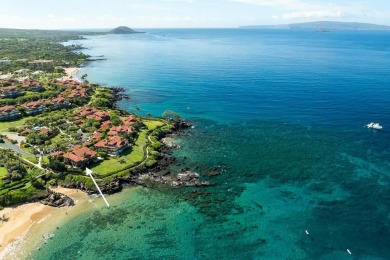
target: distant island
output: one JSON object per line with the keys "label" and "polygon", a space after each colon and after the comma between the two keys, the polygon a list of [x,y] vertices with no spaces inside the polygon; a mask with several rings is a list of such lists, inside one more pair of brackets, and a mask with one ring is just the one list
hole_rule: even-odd
{"label": "distant island", "polygon": [[324,21],[315,21],[317,22],[296,23],[292,24],[270,25],[256,25],[242,26],[238,28],[245,29],[281,29],[302,30],[328,31],[343,30],[377,30],[375,31],[384,30],[390,30],[390,26],[365,23],[351,22]]}
{"label": "distant island", "polygon": [[110,31],[109,30],[109,34],[127,34],[140,33],[144,33],[142,32],[138,32],[128,27],[124,26],[120,26],[116,28],[115,28]]}

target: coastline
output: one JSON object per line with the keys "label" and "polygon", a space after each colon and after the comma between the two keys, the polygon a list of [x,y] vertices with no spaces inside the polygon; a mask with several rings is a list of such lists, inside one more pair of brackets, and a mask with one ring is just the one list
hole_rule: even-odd
{"label": "coastline", "polygon": [[[7,255],[16,249],[23,240],[26,240],[27,235],[30,235],[32,229],[39,223],[52,221],[54,213],[56,215],[66,212],[65,216],[68,215],[67,211],[73,208],[75,210],[79,209],[78,203],[84,204],[88,199],[87,193],[76,189],[61,188],[60,187],[51,189],[54,191],[68,196],[75,201],[75,205],[69,207],[59,208],[48,206],[38,202],[28,203],[6,207],[0,211],[0,216],[6,218],[6,221],[0,221],[0,259],[6,259]],[[77,72],[82,68],[76,67],[72,67],[68,68],[64,68],[66,76],[62,76],[62,80],[74,80],[78,82],[82,82],[77,76]]]}
{"label": "coastline", "polygon": [[[7,207],[0,211],[0,217],[5,216],[7,221],[0,222],[0,259],[29,259],[35,251],[40,249],[45,243],[55,235],[55,231],[79,215],[99,207],[105,207],[99,202],[94,202],[91,196],[95,196],[95,193],[90,195],[85,191],[72,187],[67,188],[61,187],[56,188],[51,188],[51,190],[57,193],[63,194],[74,200],[75,205],[60,208],[44,205],[40,202],[28,203]],[[144,186],[143,179],[137,182],[130,178],[129,180],[123,179],[119,180],[124,183],[120,185],[118,190],[110,190],[110,193],[116,193],[122,191],[122,188],[132,186]],[[66,75],[61,80],[73,80],[83,82],[75,76],[81,68],[65,68]],[[174,127],[173,132],[178,132],[182,128],[187,128],[191,126],[186,122],[180,119]],[[168,165],[172,161],[163,159],[165,160],[158,160],[158,162],[152,170],[160,170]],[[157,183],[172,184],[177,179],[152,179]],[[197,178],[189,180],[182,181],[179,186],[184,186],[191,181],[197,181]],[[166,149],[171,149],[166,145]]]}
{"label": "coastline", "polygon": [[68,68],[64,68],[66,75],[67,76],[62,77],[62,80],[74,80],[78,82],[82,82],[77,76],[77,72],[80,71],[81,68],[77,67],[72,67]]}
{"label": "coastline", "polygon": [[57,208],[44,205],[38,202],[19,205],[14,207],[7,207],[0,211],[1,216],[5,215],[9,220],[0,224],[0,259],[13,259],[17,258],[21,255],[26,254],[36,248],[47,238],[44,234],[52,234],[55,229],[63,223],[67,221],[74,216],[92,207],[91,204],[88,208],[89,199],[87,193],[75,189],[59,188],[54,188],[53,191],[67,195],[74,200],[75,205],[70,207]]}

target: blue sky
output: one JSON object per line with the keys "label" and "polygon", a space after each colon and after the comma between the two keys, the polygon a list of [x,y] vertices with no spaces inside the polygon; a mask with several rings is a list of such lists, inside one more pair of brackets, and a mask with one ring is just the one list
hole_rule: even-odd
{"label": "blue sky", "polygon": [[135,28],[199,28],[208,27],[215,28],[257,24],[278,24],[324,20],[350,21],[365,22],[390,25],[390,0],[384,0],[253,0],[146,0],[142,1],[136,0],[43,0],[0,0],[0,28],[74,29],[83,28],[109,28],[124,25]]}

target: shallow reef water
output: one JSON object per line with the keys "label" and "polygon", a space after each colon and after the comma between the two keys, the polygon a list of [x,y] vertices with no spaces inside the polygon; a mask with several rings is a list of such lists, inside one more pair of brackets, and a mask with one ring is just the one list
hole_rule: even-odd
{"label": "shallow reef water", "polygon": [[[159,117],[166,109],[174,110],[192,122],[196,128],[188,129],[185,136],[175,136],[174,141],[181,147],[173,152],[177,159],[169,171],[174,174],[186,168],[200,174],[202,179],[215,182],[216,186],[204,188],[131,188],[109,197],[113,207],[109,209],[101,208],[82,214],[58,230],[55,237],[34,255],[36,259],[117,259],[390,259],[390,188],[389,133],[390,121],[390,53],[387,45],[390,35],[383,32],[340,32],[320,33],[305,31],[241,30],[155,30],[141,35],[121,36],[93,36],[79,42],[87,48],[85,52],[93,56],[104,55],[108,60],[89,63],[79,73],[87,73],[90,81],[126,88],[132,99],[119,102],[120,107],[142,115],[151,114]],[[383,131],[374,131],[363,126],[373,121],[384,125]]]}

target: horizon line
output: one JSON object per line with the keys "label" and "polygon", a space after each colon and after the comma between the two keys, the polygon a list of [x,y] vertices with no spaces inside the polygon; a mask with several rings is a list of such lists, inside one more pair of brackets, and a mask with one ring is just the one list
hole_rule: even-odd
{"label": "horizon line", "polygon": [[[228,27],[173,27],[130,27],[128,28],[140,30],[149,29],[242,29],[242,27],[253,26],[275,26],[286,25],[299,24],[319,22],[326,22],[349,23],[354,23],[369,24],[383,26],[390,26],[386,24],[378,24],[367,22],[345,21],[320,20],[313,20],[315,21],[299,22],[292,23],[266,24],[254,24],[240,25],[233,27],[234,26]],[[72,31],[77,30],[75,31],[98,30],[111,30],[117,27],[103,28],[58,28],[54,29],[38,28],[6,28],[0,27],[0,29],[17,30],[31,30],[54,31]]]}

